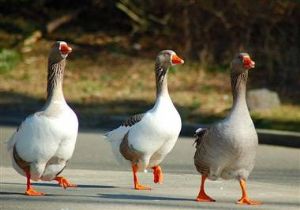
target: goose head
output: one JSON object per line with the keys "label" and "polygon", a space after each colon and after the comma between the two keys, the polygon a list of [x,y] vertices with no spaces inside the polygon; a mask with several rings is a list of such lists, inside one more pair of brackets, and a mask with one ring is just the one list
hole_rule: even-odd
{"label": "goose head", "polygon": [[184,60],[179,57],[174,51],[170,50],[162,50],[158,55],[156,59],[156,61],[161,67],[168,68],[171,66],[181,64],[185,63],[184,62]]}
{"label": "goose head", "polygon": [[245,72],[255,67],[255,63],[250,57],[248,53],[238,53],[234,58],[231,63],[232,73],[236,74],[240,74]]}
{"label": "goose head", "polygon": [[49,63],[54,64],[52,63],[57,63],[64,59],[68,56],[68,54],[72,52],[72,48],[68,46],[66,42],[62,41],[58,41],[54,43],[50,51],[49,56]]}

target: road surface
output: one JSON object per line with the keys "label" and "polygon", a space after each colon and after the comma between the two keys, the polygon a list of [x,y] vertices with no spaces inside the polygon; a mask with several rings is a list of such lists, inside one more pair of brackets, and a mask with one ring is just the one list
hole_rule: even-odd
{"label": "road surface", "polygon": [[70,163],[63,173],[72,182],[78,184],[77,188],[64,190],[54,182],[35,182],[35,189],[44,192],[47,196],[37,197],[29,197],[24,195],[25,185],[25,178],[17,174],[11,167],[9,157],[6,151],[6,146],[5,142],[14,131],[15,127],[0,127],[0,210],[7,210],[64,210],[117,209],[207,209],[227,210],[232,209],[276,209],[280,210],[295,209],[300,209],[300,149],[260,145],[258,151],[256,165],[248,181],[248,191],[251,198],[262,201],[264,205],[247,207],[234,204],[241,196],[240,188],[237,181],[208,181],[206,187],[209,195],[218,201],[214,203],[199,203],[194,201],[199,189],[200,177],[193,165],[193,155],[195,150],[193,146],[193,138],[180,138],[174,149],[161,165],[165,175],[164,183],[160,185],[154,184],[151,171],[147,173],[138,173],[141,183],[152,186],[152,191],[136,191],[132,189],[132,174],[128,165],[120,166],[115,160],[108,144],[103,137],[103,132],[94,130],[80,132],[74,155]]}

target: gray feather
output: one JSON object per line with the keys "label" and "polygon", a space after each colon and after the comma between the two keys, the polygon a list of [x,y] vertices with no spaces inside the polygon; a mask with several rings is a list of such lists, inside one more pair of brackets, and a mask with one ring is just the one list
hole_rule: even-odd
{"label": "gray feather", "polygon": [[132,116],[126,120],[122,123],[122,126],[127,126],[125,127],[129,126],[130,127],[142,120],[142,119],[144,115],[145,114],[137,114],[133,116]]}

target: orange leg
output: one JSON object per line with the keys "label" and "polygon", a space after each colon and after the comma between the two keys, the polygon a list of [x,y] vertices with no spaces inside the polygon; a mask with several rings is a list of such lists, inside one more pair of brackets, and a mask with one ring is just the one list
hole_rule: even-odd
{"label": "orange leg", "polygon": [[215,202],[215,200],[208,196],[205,192],[204,186],[206,178],[208,177],[203,175],[202,174],[201,182],[200,191],[196,199],[196,201],[201,202]]}
{"label": "orange leg", "polygon": [[31,184],[30,180],[31,176],[29,171],[25,171],[27,179],[27,188],[25,192],[25,195],[32,196],[43,196],[44,194],[44,193],[36,191],[36,189],[35,191],[31,185]]}
{"label": "orange leg", "polygon": [[160,185],[163,181],[163,174],[160,166],[154,166],[153,168],[152,166],[154,178],[154,183],[160,183]]}
{"label": "orange leg", "polygon": [[151,188],[147,186],[142,186],[144,185],[139,184],[137,176],[138,166],[136,164],[132,164],[132,168],[134,181],[134,189],[139,190],[151,190]]}
{"label": "orange leg", "polygon": [[75,184],[70,183],[67,179],[61,176],[59,176],[54,179],[59,182],[58,183],[58,184],[65,189],[69,187],[77,187],[77,185]]}
{"label": "orange leg", "polygon": [[240,200],[238,200],[237,204],[255,205],[260,205],[261,203],[262,202],[251,200],[250,200],[247,194],[246,187],[246,181],[242,179],[240,180],[240,184],[242,191],[242,196]]}

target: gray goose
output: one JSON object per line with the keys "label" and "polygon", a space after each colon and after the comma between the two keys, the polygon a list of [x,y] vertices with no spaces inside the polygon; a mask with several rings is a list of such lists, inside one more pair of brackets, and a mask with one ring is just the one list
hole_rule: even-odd
{"label": "gray goose", "polygon": [[72,50],[66,42],[58,41],[53,46],[50,52],[48,60],[48,72],[47,99],[43,108],[37,112],[27,117],[21,124],[15,133],[13,134],[8,143],[8,150],[11,156],[13,166],[16,171],[27,178],[27,188],[24,194],[31,196],[40,196],[45,194],[35,190],[31,185],[31,180],[37,181],[38,180],[48,181],[55,180],[64,188],[77,186],[72,184],[65,178],[59,175],[64,169],[68,160],[70,160],[74,150],[78,131],[78,121],[76,115],[66,102],[64,97],[62,88],[64,71],[66,63],[66,58]]}
{"label": "gray goose", "polygon": [[184,61],[176,55],[175,51],[167,50],[163,50],[158,55],[156,59],[155,69],[156,81],[156,100],[152,109],[142,114],[134,115],[127,120],[119,127],[107,133],[106,136],[111,144],[112,150],[117,158],[122,163],[124,161],[130,163],[132,168],[134,181],[134,189],[139,190],[150,190],[150,187],[141,185],[138,180],[137,172],[145,170],[147,168],[152,168],[154,176],[154,183],[161,183],[163,180],[163,176],[161,168],[159,165],[168,153],[172,150],[178,138],[181,128],[181,119],[168,93],[167,80],[167,75],[169,67],[173,65],[182,64]]}
{"label": "gray goose", "polygon": [[251,200],[249,198],[246,189],[246,181],[254,166],[258,139],[256,131],[248,110],[245,97],[246,93],[246,86],[248,75],[248,70],[254,68],[255,64],[247,53],[239,53],[234,58],[231,64],[231,81],[233,100],[233,106],[228,116],[223,120],[214,124],[207,128],[200,128],[196,130],[196,151],[194,157],[194,163],[198,172],[202,174],[200,190],[196,200],[200,202],[206,201],[211,202],[215,200],[208,196],[205,192],[204,186],[206,178],[213,180],[220,178],[227,179],[235,179],[239,180],[242,192],[242,196],[238,203],[241,204],[250,204],[248,205],[260,204],[260,202]]}

